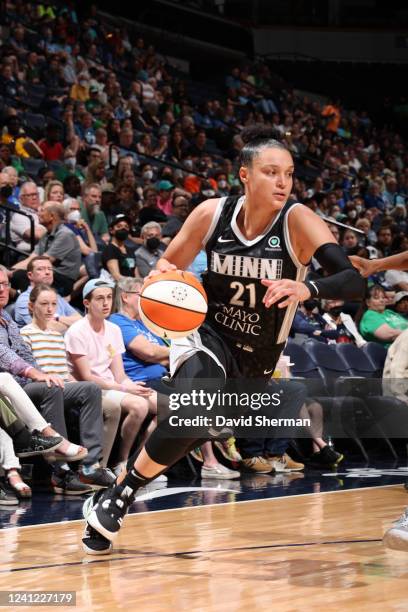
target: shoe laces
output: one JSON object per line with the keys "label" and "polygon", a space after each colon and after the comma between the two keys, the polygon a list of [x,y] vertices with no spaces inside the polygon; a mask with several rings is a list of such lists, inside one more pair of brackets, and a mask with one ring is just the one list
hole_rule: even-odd
{"label": "shoe laces", "polygon": [[124,487],[116,492],[112,490],[107,489],[106,493],[100,501],[102,507],[107,511],[114,514],[118,513],[122,515],[124,510],[133,502],[134,496],[134,492],[128,487]]}

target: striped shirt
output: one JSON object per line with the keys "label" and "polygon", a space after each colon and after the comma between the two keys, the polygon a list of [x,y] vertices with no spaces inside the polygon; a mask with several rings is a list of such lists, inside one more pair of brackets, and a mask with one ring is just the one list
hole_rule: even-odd
{"label": "striped shirt", "polygon": [[67,381],[70,377],[64,340],[63,336],[57,330],[43,330],[32,323],[23,327],[20,331],[22,338],[30,347],[33,355],[40,369],[49,374],[57,375]]}

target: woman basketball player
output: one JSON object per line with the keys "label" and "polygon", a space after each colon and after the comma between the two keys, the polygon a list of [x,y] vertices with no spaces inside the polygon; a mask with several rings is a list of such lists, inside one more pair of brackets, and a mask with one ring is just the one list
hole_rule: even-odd
{"label": "woman basketball player", "polygon": [[[190,215],[157,264],[157,271],[186,269],[202,248],[206,249],[208,266],[204,285],[208,298],[208,313],[204,325],[189,337],[171,342],[170,369],[173,384],[177,385],[177,379],[225,379],[241,377],[269,379],[284,347],[298,303],[311,297],[353,299],[363,296],[365,283],[336,242],[325,222],[305,206],[289,199],[292,188],[294,164],[291,154],[284,145],[274,139],[271,129],[255,127],[244,129],[239,176],[245,187],[245,196],[209,199],[198,206]],[[110,552],[114,540],[136,492],[202,442],[195,439],[177,439],[168,434],[165,427],[157,427],[128,470],[124,470],[114,485],[87,501],[87,524],[83,540],[84,550],[90,554],[105,554]],[[313,256],[330,276],[317,281],[305,282],[307,266]]]}

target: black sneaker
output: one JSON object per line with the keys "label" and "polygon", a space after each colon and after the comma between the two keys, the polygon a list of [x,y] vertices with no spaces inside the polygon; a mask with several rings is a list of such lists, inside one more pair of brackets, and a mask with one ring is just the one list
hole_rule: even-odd
{"label": "black sneaker", "polygon": [[115,539],[122,525],[124,517],[127,513],[129,507],[134,500],[135,495],[133,491],[130,487],[125,487],[118,485],[110,487],[104,491],[93,508],[88,518],[88,524],[106,538],[111,541]]}
{"label": "black sneaker", "polygon": [[86,524],[86,525],[82,539],[83,546],[83,550],[88,554],[93,555],[103,555],[108,554],[112,551],[113,547],[111,542],[95,530],[90,525]]}
{"label": "black sneaker", "polygon": [[19,501],[17,497],[10,491],[9,491],[4,487],[2,483],[0,483],[0,506],[5,506],[18,505]]}
{"label": "black sneaker", "polygon": [[61,436],[49,437],[44,436],[35,429],[31,434],[31,441],[27,447],[19,447],[16,443],[14,446],[16,457],[28,457],[43,454],[56,449],[60,446],[64,439]]}
{"label": "black sneaker", "polygon": [[322,449],[318,452],[313,454],[309,460],[309,464],[319,467],[332,468],[336,468],[340,462],[344,459],[344,456],[327,445]]}
{"label": "black sneaker", "polygon": [[100,467],[97,468],[89,474],[85,474],[81,471],[79,477],[81,482],[85,484],[91,485],[93,489],[106,488],[113,484],[116,479],[115,475],[111,470],[107,468]]}
{"label": "black sneaker", "polygon": [[92,486],[82,483],[76,473],[71,470],[61,470],[52,474],[51,479],[52,488],[55,493],[67,495],[80,495],[92,492],[93,488]]}

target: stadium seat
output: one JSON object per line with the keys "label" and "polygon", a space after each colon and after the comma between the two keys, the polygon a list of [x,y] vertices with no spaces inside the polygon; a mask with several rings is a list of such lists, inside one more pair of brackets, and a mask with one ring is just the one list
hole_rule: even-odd
{"label": "stadium seat", "polygon": [[382,374],[387,353],[387,349],[382,345],[376,342],[369,342],[364,345],[362,349],[364,353],[368,358],[376,369],[376,375],[378,378],[382,377]]}
{"label": "stadium seat", "polygon": [[[354,440],[367,462],[369,458],[358,432],[358,422],[367,420],[371,423],[373,419],[372,415],[368,410],[365,401],[352,393],[357,378],[350,376],[349,368],[337,352],[335,345],[329,345],[309,339],[303,346],[316,365],[324,381],[332,400],[331,409],[331,423],[334,433],[334,437],[348,437]],[[341,436],[338,432],[342,432]]]}
{"label": "stadium seat", "polygon": [[353,344],[336,344],[336,351],[343,360],[351,375],[355,377],[361,377],[357,384],[353,384],[353,392],[365,401],[368,413],[372,416],[371,420],[366,422],[364,435],[367,437],[378,437],[383,438],[390,450],[394,458],[397,459],[397,454],[388,436],[396,435],[395,427],[393,427],[395,421],[394,417],[398,414],[403,416],[407,409],[405,405],[395,397],[383,395],[382,380],[377,375],[377,369],[364,352]]}

